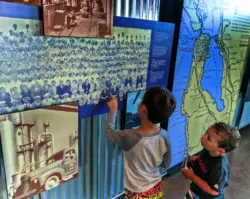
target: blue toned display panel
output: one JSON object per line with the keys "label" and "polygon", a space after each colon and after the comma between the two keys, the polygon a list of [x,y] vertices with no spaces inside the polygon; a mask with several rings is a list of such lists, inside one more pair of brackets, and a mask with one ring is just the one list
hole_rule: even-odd
{"label": "blue toned display panel", "polygon": [[190,156],[196,153],[202,149],[200,142],[200,138],[206,131],[209,126],[216,122],[221,121],[231,124],[233,120],[246,59],[250,29],[249,19],[250,15],[244,3],[229,0],[217,1],[208,1],[184,0],[180,30],[173,86],[173,94],[175,95],[177,103],[176,109],[170,119],[168,127],[170,137],[175,134],[177,139],[171,139],[173,158],[172,166],[179,163],[183,160],[185,150],[189,149]]}
{"label": "blue toned display panel", "polygon": [[4,2],[0,2],[0,16],[5,17],[17,18],[28,19],[32,19],[37,20],[41,19],[40,12],[41,14],[41,8],[36,6],[24,5],[17,4],[13,3]]}
{"label": "blue toned display panel", "polygon": [[[114,17],[113,39],[105,39],[67,38],[46,37],[42,37],[40,31],[39,17],[40,11],[37,7],[0,2],[1,7],[0,12],[0,46],[1,50],[0,63],[1,79],[0,88],[0,114],[13,112],[45,106],[78,100],[80,105],[79,116],[83,118],[107,112],[106,99],[110,92],[114,94],[122,101],[124,95],[127,91],[141,89],[155,85],[159,85],[166,86],[167,82],[173,35],[174,25],[167,23],[160,23],[143,20],[129,19]],[[16,12],[18,8],[21,12]]]}
{"label": "blue toned display panel", "polygon": [[129,92],[127,95],[126,107],[125,124],[125,129],[127,129],[138,128],[140,125],[140,119],[137,112],[138,108],[138,106],[142,100],[143,96],[145,92],[145,90],[141,90],[139,91]]}

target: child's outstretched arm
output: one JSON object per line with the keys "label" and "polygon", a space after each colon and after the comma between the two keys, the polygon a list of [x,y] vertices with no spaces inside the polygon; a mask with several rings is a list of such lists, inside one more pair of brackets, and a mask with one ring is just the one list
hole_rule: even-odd
{"label": "child's outstretched arm", "polygon": [[130,150],[141,138],[139,134],[135,133],[135,130],[130,129],[124,130],[116,130],[115,128],[117,109],[118,105],[116,97],[111,94],[111,100],[107,102],[108,108],[109,106],[110,112],[108,113],[108,117],[105,123],[105,125],[104,129],[106,137],[112,142],[119,145],[123,150]]}
{"label": "child's outstretched arm", "polygon": [[118,105],[117,98],[111,94],[110,93],[111,98],[112,99],[108,101],[107,104],[110,110],[110,112],[116,112],[117,111]]}
{"label": "child's outstretched arm", "polygon": [[207,182],[202,179],[193,172],[192,168],[185,167],[184,169],[183,167],[181,171],[184,176],[188,179],[189,179],[198,186],[205,192],[211,195],[215,196],[219,195],[219,192],[217,192],[211,188]]}

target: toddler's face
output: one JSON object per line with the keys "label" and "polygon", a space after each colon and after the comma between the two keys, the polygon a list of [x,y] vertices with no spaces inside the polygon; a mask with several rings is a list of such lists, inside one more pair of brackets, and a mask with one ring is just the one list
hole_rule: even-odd
{"label": "toddler's face", "polygon": [[201,143],[203,147],[207,150],[212,152],[216,152],[220,150],[221,149],[218,145],[218,144],[222,139],[222,137],[216,133],[216,129],[212,126],[210,127],[209,127],[207,131],[205,133],[201,138]]}

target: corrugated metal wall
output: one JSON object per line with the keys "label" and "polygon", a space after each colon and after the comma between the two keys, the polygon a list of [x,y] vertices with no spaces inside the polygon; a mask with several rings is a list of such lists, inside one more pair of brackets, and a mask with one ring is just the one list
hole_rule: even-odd
{"label": "corrugated metal wall", "polygon": [[[123,175],[122,152],[119,147],[107,141],[104,136],[103,126],[107,116],[107,114],[84,119],[80,121],[81,131],[80,147],[81,153],[80,152],[81,158],[79,170],[79,177],[76,179],[62,185],[56,188],[31,198],[33,199],[108,199],[116,197],[122,193],[123,193]],[[158,21],[159,16],[160,0],[115,0],[115,15],[120,16],[153,20]],[[7,193],[5,181],[3,159],[1,150],[0,157],[0,199],[7,199]],[[120,122],[120,117],[118,117],[118,125]]]}
{"label": "corrugated metal wall", "polygon": [[118,16],[129,17],[141,19],[146,19],[151,20],[158,21],[159,17],[160,4],[160,0],[116,0],[115,3],[115,15]]}

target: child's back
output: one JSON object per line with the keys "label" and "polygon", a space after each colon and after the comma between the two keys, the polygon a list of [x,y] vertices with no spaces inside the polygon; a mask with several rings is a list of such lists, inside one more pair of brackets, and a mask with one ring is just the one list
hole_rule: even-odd
{"label": "child's back", "polygon": [[[114,130],[116,117],[117,103],[116,99],[114,98],[108,103],[111,112],[109,114],[105,127],[105,131],[107,138],[116,143],[124,150],[124,185],[126,189],[126,194],[129,198],[137,196],[151,197],[154,196],[162,196],[160,166],[168,167],[171,161],[170,146],[167,131],[158,127],[157,123],[159,123],[167,119],[172,113],[175,107],[175,100],[168,90],[158,87],[152,87],[146,91],[141,103],[138,105],[138,114],[141,120],[141,126],[137,129],[118,131]],[[152,188],[155,192],[152,192]]]}

